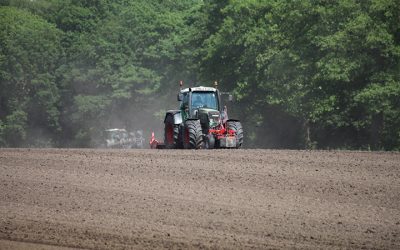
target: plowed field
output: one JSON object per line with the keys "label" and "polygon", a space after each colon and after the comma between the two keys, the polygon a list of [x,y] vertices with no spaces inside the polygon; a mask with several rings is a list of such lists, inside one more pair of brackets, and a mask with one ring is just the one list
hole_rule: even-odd
{"label": "plowed field", "polygon": [[58,149],[0,149],[0,249],[50,249],[87,248],[91,249],[162,248],[182,249],[193,248],[241,249],[252,248],[267,249],[271,248],[338,249],[347,248],[400,249],[400,153],[333,151],[238,150],[193,151],[189,150],[130,150]]}

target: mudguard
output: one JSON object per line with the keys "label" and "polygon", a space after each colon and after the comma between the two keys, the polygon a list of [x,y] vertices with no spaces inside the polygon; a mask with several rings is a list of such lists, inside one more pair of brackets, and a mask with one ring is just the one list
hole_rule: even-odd
{"label": "mudguard", "polygon": [[233,121],[231,122],[240,122],[240,120],[236,119],[229,119],[225,122]]}
{"label": "mudguard", "polygon": [[174,118],[174,124],[177,125],[181,124],[183,122],[182,119],[181,111],[179,110],[168,110],[166,113],[166,115],[164,119],[164,124],[168,115],[172,115]]}

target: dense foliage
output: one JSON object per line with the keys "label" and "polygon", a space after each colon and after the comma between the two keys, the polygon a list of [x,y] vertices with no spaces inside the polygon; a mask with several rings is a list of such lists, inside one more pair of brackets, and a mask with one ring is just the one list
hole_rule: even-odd
{"label": "dense foliage", "polygon": [[0,3],[0,146],[94,146],[104,128],[117,127],[132,129],[158,130],[162,125],[163,111],[176,106],[177,83],[182,79],[189,85],[210,85],[217,80],[221,89],[235,93],[236,101],[228,106],[230,113],[243,121],[246,133],[245,144],[249,147],[278,148],[334,148],[392,150],[400,150],[400,4],[395,0],[343,0],[333,1],[317,0],[291,1],[269,0],[196,0],[173,1],[49,0],[8,0]]}

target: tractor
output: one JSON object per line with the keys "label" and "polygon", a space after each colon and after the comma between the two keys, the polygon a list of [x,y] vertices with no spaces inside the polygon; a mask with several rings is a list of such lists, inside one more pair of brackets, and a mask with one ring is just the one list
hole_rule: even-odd
{"label": "tractor", "polygon": [[112,129],[108,129],[103,132],[103,135],[102,142],[99,147],[108,148],[126,148],[124,149],[133,148],[144,148],[144,142],[145,140],[143,136],[143,131],[141,130],[137,130],[135,134],[135,132],[128,133],[125,129],[121,129],[116,128]]}
{"label": "tractor", "polygon": [[215,83],[215,88],[211,87],[194,87],[182,89],[182,81],[180,84],[181,88],[178,94],[179,109],[167,111],[164,120],[164,143],[159,143],[154,140],[154,134],[152,141],[154,147],[154,142],[156,142],[156,148],[179,149],[207,149],[230,148],[241,148],[243,144],[243,129],[239,120],[229,119],[226,106],[222,106],[221,99],[221,95],[229,95],[229,101],[232,101],[232,96],[228,93],[220,92],[217,87],[217,83]]}

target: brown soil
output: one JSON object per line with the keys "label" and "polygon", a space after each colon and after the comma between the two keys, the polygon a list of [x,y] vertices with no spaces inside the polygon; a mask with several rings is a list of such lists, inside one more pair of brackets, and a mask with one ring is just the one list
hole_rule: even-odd
{"label": "brown soil", "polygon": [[322,151],[237,150],[196,151],[184,150],[135,150],[25,149],[0,149],[0,249],[43,249],[88,248],[92,249],[149,248],[220,248],[233,249],[256,248],[313,248],[326,249],[359,248],[400,249],[400,153],[386,153]]}

